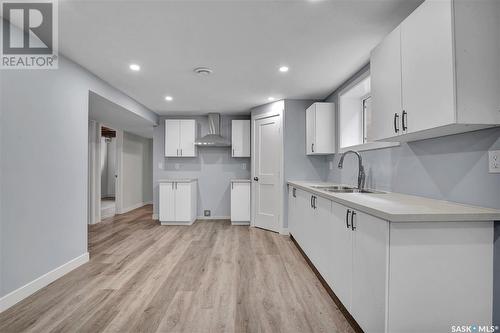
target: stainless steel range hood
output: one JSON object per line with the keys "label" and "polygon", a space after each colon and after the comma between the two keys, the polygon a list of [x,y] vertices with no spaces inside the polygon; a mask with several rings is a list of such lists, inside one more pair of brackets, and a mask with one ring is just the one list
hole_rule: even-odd
{"label": "stainless steel range hood", "polygon": [[216,113],[209,113],[208,116],[209,133],[203,137],[195,141],[195,145],[205,147],[231,147],[231,142],[220,135],[220,114]]}

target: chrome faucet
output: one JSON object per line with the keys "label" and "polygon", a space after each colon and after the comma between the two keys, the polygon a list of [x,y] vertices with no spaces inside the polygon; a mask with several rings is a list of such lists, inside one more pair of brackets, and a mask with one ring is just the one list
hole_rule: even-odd
{"label": "chrome faucet", "polygon": [[338,168],[342,169],[343,167],[344,156],[350,153],[355,154],[358,158],[358,163],[359,161],[358,168],[358,190],[362,191],[364,187],[365,181],[365,173],[364,168],[362,164],[362,159],[361,155],[357,152],[352,150],[348,150],[342,154],[341,158],[338,165]]}

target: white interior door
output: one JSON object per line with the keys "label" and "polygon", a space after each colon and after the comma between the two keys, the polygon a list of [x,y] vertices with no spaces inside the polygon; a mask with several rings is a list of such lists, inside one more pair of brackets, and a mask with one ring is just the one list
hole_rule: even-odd
{"label": "white interior door", "polygon": [[254,225],[257,227],[279,232],[279,217],[281,198],[280,178],[281,160],[281,155],[280,114],[266,118],[255,120],[255,141],[254,145],[255,155],[253,172],[254,174],[255,201],[254,208],[255,212]]}

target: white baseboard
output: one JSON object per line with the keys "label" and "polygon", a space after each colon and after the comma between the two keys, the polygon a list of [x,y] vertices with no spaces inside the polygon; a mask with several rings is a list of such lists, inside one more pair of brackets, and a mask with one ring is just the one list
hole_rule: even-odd
{"label": "white baseboard", "polygon": [[164,222],[160,222],[161,225],[166,226],[189,226],[193,224],[194,223],[194,219],[193,221],[185,222],[178,222],[174,221],[168,222],[170,221]]}
{"label": "white baseboard", "polygon": [[119,214],[123,214],[138,208],[145,206],[146,205],[150,203],[146,202],[141,202],[122,209],[121,213]]}
{"label": "white baseboard", "polygon": [[202,220],[230,220],[230,216],[211,216],[205,217],[207,216],[199,216],[195,219]]}
{"label": "white baseboard", "polygon": [[152,214],[152,220],[159,220],[158,214],[154,214],[156,213]]}
{"label": "white baseboard", "polygon": [[233,225],[240,226],[250,226],[250,221],[231,221],[232,226]]}
{"label": "white baseboard", "polygon": [[0,312],[2,312],[44,287],[78,267],[89,261],[89,253],[87,252],[62,265],[19,288],[0,298]]}

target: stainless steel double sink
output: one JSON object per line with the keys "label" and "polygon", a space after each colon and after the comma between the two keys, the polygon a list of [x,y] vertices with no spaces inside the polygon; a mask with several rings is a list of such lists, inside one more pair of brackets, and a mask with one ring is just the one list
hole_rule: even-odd
{"label": "stainless steel double sink", "polygon": [[361,193],[382,194],[386,192],[384,192],[366,189],[359,190],[359,189],[347,186],[335,185],[318,185],[316,186],[310,186],[313,188],[324,191],[328,192],[337,193]]}

